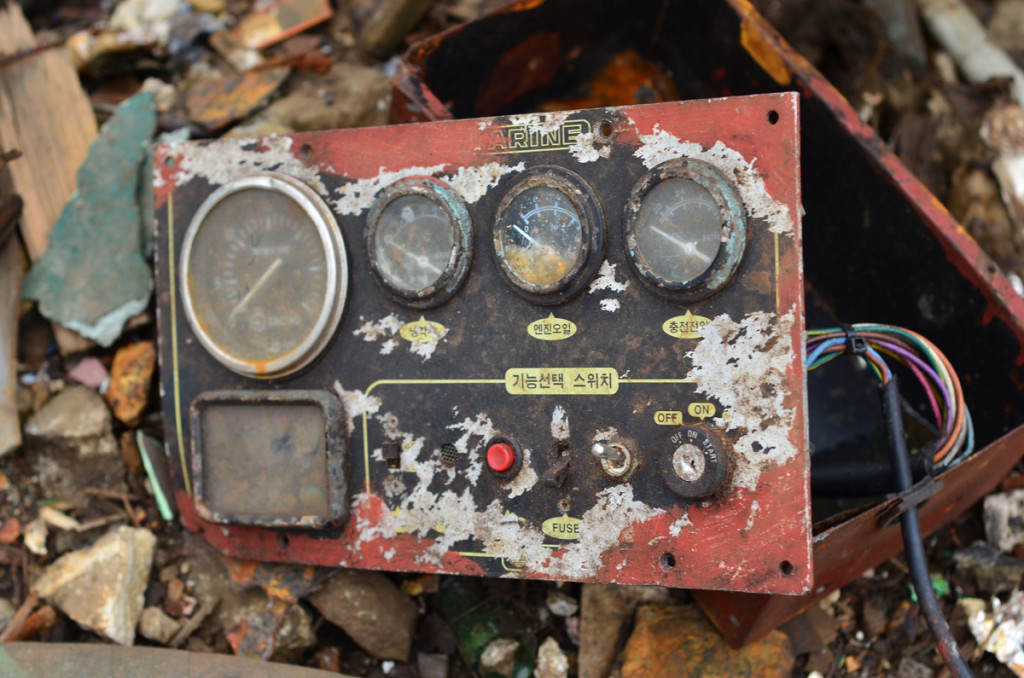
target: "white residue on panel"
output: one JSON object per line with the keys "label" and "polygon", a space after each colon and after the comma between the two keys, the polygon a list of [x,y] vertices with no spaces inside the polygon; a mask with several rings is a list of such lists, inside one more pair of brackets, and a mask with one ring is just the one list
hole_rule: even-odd
{"label": "white residue on panel", "polygon": [[611,263],[606,260],[602,264],[599,270],[598,275],[591,283],[588,290],[589,294],[606,290],[615,293],[620,293],[626,290],[629,284],[629,280],[619,281],[616,278],[616,265]]}
{"label": "white residue on panel", "polygon": [[375,414],[380,408],[382,403],[379,397],[373,396],[366,396],[361,390],[346,391],[339,381],[335,381],[333,387],[336,393],[341,400],[345,411],[347,435],[353,434],[355,419],[366,414]]}
{"label": "white residue on panel", "polygon": [[447,183],[458,193],[467,204],[474,204],[480,199],[491,189],[495,187],[503,176],[515,172],[522,172],[525,168],[525,163],[521,162],[513,166],[506,165],[496,162],[492,162],[481,166],[460,167],[456,173],[442,178]]}
{"label": "white residue on panel", "polygon": [[480,413],[474,418],[466,418],[461,422],[446,426],[447,430],[461,431],[462,435],[453,443],[460,455],[468,460],[468,468],[465,474],[471,485],[476,485],[482,469],[483,461],[480,451],[485,443],[496,435],[496,431],[490,419],[486,413]]}
{"label": "white residue on panel", "polygon": [[673,522],[669,527],[669,534],[674,538],[678,537],[684,527],[691,527],[694,525],[688,516],[688,512],[684,512],[682,516]]}
{"label": "white residue on panel", "polygon": [[617,299],[604,299],[600,300],[600,309],[607,312],[615,312],[619,310],[620,306],[620,301]]}
{"label": "white residue on panel", "polygon": [[566,440],[570,437],[569,421],[564,409],[561,405],[556,405],[553,410],[550,428],[552,436],[558,440]]}
{"label": "white residue on panel", "polygon": [[361,327],[353,331],[353,335],[362,337],[363,341],[370,342],[377,341],[382,338],[391,337],[398,333],[403,324],[396,314],[391,314],[376,321],[366,321],[363,316],[360,316]]}
{"label": "white residue on panel", "polygon": [[564,123],[575,111],[561,111],[539,114],[526,114],[510,116],[509,120],[512,125],[525,127],[528,133],[534,133],[542,135],[552,134],[557,131]]}
{"label": "white residue on panel", "polygon": [[336,211],[343,215],[350,215],[355,216],[370,208],[378,192],[397,181],[412,176],[430,176],[444,170],[445,164],[430,166],[416,166],[408,167],[395,171],[386,171],[382,166],[376,177],[352,180],[335,189],[331,202]]}
{"label": "white residue on panel", "polygon": [[594,162],[601,158],[610,158],[611,146],[606,144],[599,147],[594,144],[595,133],[591,132],[579,134],[576,138],[574,145],[568,149],[569,153],[580,163]]}
{"label": "white residue on panel", "polygon": [[216,186],[241,178],[268,171],[277,171],[302,181],[322,196],[328,193],[319,176],[320,167],[307,165],[292,153],[293,138],[285,136],[272,136],[257,140],[225,138],[206,144],[170,144],[168,155],[178,157],[177,162],[169,172],[172,183],[179,187],[199,177]]}

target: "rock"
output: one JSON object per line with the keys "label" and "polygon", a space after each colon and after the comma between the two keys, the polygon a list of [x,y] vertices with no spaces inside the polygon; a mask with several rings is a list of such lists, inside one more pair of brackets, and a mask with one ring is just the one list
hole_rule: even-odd
{"label": "rock", "polygon": [[7,545],[12,545],[22,536],[22,529],[20,521],[16,518],[11,517],[5,520],[0,528],[0,544]]}
{"label": "rock", "polygon": [[508,678],[512,678],[515,668],[515,658],[520,646],[519,642],[513,639],[503,638],[497,638],[489,643],[480,657],[480,672],[484,675],[492,673]]}
{"label": "rock", "polygon": [[308,28],[328,20],[334,14],[329,0],[276,0],[273,2],[263,3],[251,12],[241,17],[234,29],[236,37],[240,43],[252,49],[264,49]]}
{"label": "rock", "polygon": [[155,642],[165,645],[169,643],[180,629],[180,624],[166,614],[159,607],[151,606],[144,609],[139,620],[138,630],[140,635]]}
{"label": "rock", "polygon": [[552,637],[548,637],[540,646],[537,658],[536,678],[567,678],[569,669],[569,661],[556,640]]}
{"label": "rock", "polygon": [[977,541],[969,546],[958,550],[954,553],[955,571],[958,575],[971,578],[980,592],[991,594],[997,594],[1018,588],[1024,575],[1024,562],[1003,553],[984,541]]}
{"label": "rock", "polygon": [[2,631],[9,623],[16,613],[17,609],[13,603],[6,599],[0,598],[0,631]]}
{"label": "rock", "polygon": [[278,624],[279,620],[270,618],[275,616],[273,603],[262,589],[252,589],[241,592],[227,592],[214,612],[214,618],[223,628],[231,640],[232,633],[239,639],[247,633],[261,633],[270,629],[276,629],[269,657],[261,657],[278,661],[297,661],[310,648],[316,644],[316,635],[313,630],[311,614],[299,604],[282,604],[283,623]]}
{"label": "rock", "polygon": [[933,678],[935,671],[930,667],[909,657],[902,657],[897,668],[897,678]]}
{"label": "rock", "polygon": [[1024,522],[1024,489],[1019,489],[1008,493],[994,493],[985,497],[983,505],[983,517],[986,539],[991,544],[1006,553],[1012,552],[1015,546],[1024,542],[1024,530],[1019,529]]}
{"label": "rock", "polygon": [[64,555],[46,569],[33,588],[41,597],[49,600],[80,625],[122,645],[133,645],[135,632],[143,606],[144,595],[156,545],[156,538],[148,529],[121,527],[101,537],[92,547]]}
{"label": "rock", "polygon": [[324,76],[305,76],[294,85],[291,94],[274,102],[258,115],[243,123],[248,131],[276,133],[277,129],[292,131],[311,131],[379,125],[387,121],[387,102],[391,86],[388,77],[377,69],[346,63],[338,63]]}
{"label": "rock", "polygon": [[995,8],[988,22],[988,31],[991,38],[995,43],[1006,50],[1015,51],[1024,51],[1024,0],[1002,0],[995,3]]}
{"label": "rock", "polygon": [[756,677],[761,678],[788,678],[793,668],[794,660],[788,639],[781,631],[773,631],[764,638],[738,650],[731,648],[699,609],[695,606],[659,606],[643,606],[637,611],[635,628],[624,649],[621,673],[622,678],[654,678],[669,675],[677,677],[728,678]]}
{"label": "rock", "polygon": [[418,613],[416,605],[401,593],[391,580],[379,573],[354,570],[341,570],[329,578],[319,590],[308,596],[309,601],[331,622],[339,626],[366,651],[378,659],[391,659],[407,662],[415,630]]}
{"label": "rock", "polygon": [[968,627],[982,649],[993,654],[1018,676],[1024,675],[1024,592],[1018,591],[1013,592],[1004,604],[997,598],[991,599],[991,611],[988,611],[985,602],[979,599],[961,599],[959,603],[966,613]]}
{"label": "rock", "polygon": [[436,654],[417,652],[417,667],[419,672],[420,678],[448,678],[448,656],[443,654]]}
{"label": "rock", "polygon": [[575,599],[559,590],[553,589],[548,591],[546,603],[548,609],[553,615],[561,617],[569,617],[575,614],[579,608],[579,604]]}
{"label": "rock", "polygon": [[105,366],[95,357],[88,356],[80,360],[68,374],[69,379],[93,390],[100,390],[107,382],[109,375]]}
{"label": "rock", "polygon": [[137,37],[144,37],[155,40],[159,45],[166,45],[169,32],[169,22],[178,10],[181,4],[181,0],[124,0],[118,4],[109,20],[109,27],[114,30],[124,32]]}
{"label": "rock", "polygon": [[580,630],[579,678],[604,678],[608,676],[618,652],[622,628],[631,618],[639,604],[659,602],[666,603],[671,599],[667,588],[659,587],[621,586],[601,584],[583,584]]}
{"label": "rock", "polygon": [[157,358],[156,347],[152,341],[142,341],[121,347],[115,355],[110,374],[110,385],[106,395],[106,399],[117,418],[129,427],[135,427],[147,404]]}
{"label": "rock", "polygon": [[864,601],[861,611],[861,620],[863,629],[868,638],[872,640],[877,638],[885,631],[888,621],[888,609],[884,599],[877,597],[871,597]]}
{"label": "rock", "polygon": [[105,346],[109,346],[119,337],[125,321],[146,309],[153,286],[152,274],[142,254],[139,186],[140,170],[149,151],[148,145],[156,128],[156,112],[152,93],[142,92],[122,103],[100,131],[77,175],[78,188],[66,205],[50,236],[48,249],[33,265],[24,282],[23,297],[38,300],[41,314]]}
{"label": "rock", "polygon": [[372,11],[360,30],[358,36],[359,41],[367,51],[381,55],[390,54],[400,45],[407,34],[419,21],[432,5],[431,0],[376,0]]}
{"label": "rock", "polygon": [[48,531],[44,520],[37,518],[26,525],[24,531],[24,546],[32,553],[39,556],[44,556],[48,554],[47,543]]}
{"label": "rock", "polygon": [[41,437],[71,439],[100,437],[111,433],[111,420],[110,413],[102,397],[89,389],[71,386],[65,389],[45,403],[36,414],[29,419],[25,426],[25,432],[30,435]]}

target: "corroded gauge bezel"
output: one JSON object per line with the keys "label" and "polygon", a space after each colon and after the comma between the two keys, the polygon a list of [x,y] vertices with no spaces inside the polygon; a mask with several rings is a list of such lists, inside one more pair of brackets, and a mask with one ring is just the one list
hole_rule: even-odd
{"label": "corroded gauge bezel", "polygon": [[[693,302],[711,296],[728,284],[742,262],[747,242],[747,229],[744,205],[737,189],[720,170],[703,161],[685,158],[662,163],[646,174],[635,185],[625,206],[625,232],[624,243],[627,259],[642,283],[657,293],[674,301]],[[654,273],[648,265],[645,253],[638,245],[636,233],[641,208],[649,193],[662,182],[674,179],[690,180],[708,192],[717,204],[721,218],[722,236],[718,251],[710,266],[701,274],[689,280],[667,280]]]}
{"label": "corroded gauge bezel", "polygon": [[[492,254],[505,282],[518,294],[537,304],[550,305],[561,303],[577,295],[594,276],[600,267],[605,245],[605,225],[602,207],[594,191],[584,179],[563,167],[542,165],[528,170],[525,177],[502,198],[497,210],[492,232],[493,248]],[[518,275],[505,256],[501,230],[508,210],[515,199],[527,190],[539,187],[550,187],[562,193],[574,208],[580,221],[582,236],[579,256],[573,268],[557,281],[542,285],[530,283]]]}
{"label": "corroded gauge bezel", "polygon": [[[431,177],[422,176],[404,178],[388,186],[377,197],[369,213],[364,234],[364,241],[371,272],[376,282],[389,297],[406,306],[421,309],[436,307],[451,298],[464,282],[472,260],[473,250],[472,220],[464,202],[451,187],[439,180]],[[409,290],[396,285],[381,268],[378,254],[375,250],[375,238],[382,216],[389,205],[403,196],[422,196],[440,207],[447,217],[452,237],[452,244],[446,266],[435,282],[419,290]]]}
{"label": "corroded gauge bezel", "polygon": [[[222,365],[243,376],[262,379],[280,378],[295,373],[310,364],[328,345],[340,321],[348,294],[348,274],[346,249],[333,214],[317,193],[303,183],[289,176],[272,171],[230,181],[215,191],[202,203],[189,224],[182,247],[180,280],[184,310],[193,331],[204,348]],[[190,282],[193,276],[191,262],[196,236],[206,225],[206,219],[213,209],[236,193],[248,190],[262,190],[276,192],[288,198],[299,206],[315,228],[322,249],[315,254],[323,260],[326,282],[324,296],[316,320],[304,339],[287,353],[266,361],[244,359],[216,341],[206,330],[196,312]],[[197,284],[210,283],[196,280]]]}

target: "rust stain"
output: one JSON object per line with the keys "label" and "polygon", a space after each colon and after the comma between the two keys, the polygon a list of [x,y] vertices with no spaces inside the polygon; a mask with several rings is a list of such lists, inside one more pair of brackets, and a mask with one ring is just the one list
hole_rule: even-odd
{"label": "rust stain", "polygon": [[552,111],[654,103],[679,100],[680,96],[671,78],[655,64],[644,59],[635,50],[627,49],[614,55],[588,85],[586,94],[580,97],[547,102],[540,109],[544,111]]}
{"label": "rust stain", "polygon": [[767,35],[747,17],[744,17],[741,27],[740,43],[752,58],[781,86],[788,86],[791,82],[791,73],[783,57]]}
{"label": "rust stain", "polygon": [[190,120],[211,130],[219,129],[257,109],[270,94],[277,90],[290,73],[290,68],[282,66],[273,68],[251,71],[233,76],[202,79],[190,86],[185,94],[185,104]]}

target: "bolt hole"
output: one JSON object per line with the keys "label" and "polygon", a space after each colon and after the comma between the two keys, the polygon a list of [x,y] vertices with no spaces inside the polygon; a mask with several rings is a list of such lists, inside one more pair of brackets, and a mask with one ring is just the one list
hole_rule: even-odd
{"label": "bolt hole", "polygon": [[676,564],[676,560],[673,554],[665,553],[660,558],[660,562],[661,566],[665,569],[673,569]]}
{"label": "bolt hole", "polygon": [[289,537],[285,534],[279,532],[276,537],[278,548],[282,550],[286,550],[289,546]]}
{"label": "bolt hole", "polygon": [[774,125],[779,121],[780,117],[778,112],[774,110],[770,110],[767,115],[767,117],[769,124]]}
{"label": "bolt hole", "polygon": [[164,166],[170,169],[174,168],[175,163],[175,159],[171,156],[166,156],[164,159]]}
{"label": "bolt hole", "polygon": [[600,139],[606,141],[610,139],[614,131],[614,127],[610,121],[606,120],[601,120],[598,124],[598,132]]}
{"label": "bolt hole", "polygon": [[794,565],[787,560],[785,560],[780,563],[780,569],[783,575],[787,577],[791,576],[795,573],[796,569]]}
{"label": "bolt hole", "polygon": [[301,160],[307,163],[311,161],[313,155],[313,151],[312,147],[308,144],[303,144],[300,149],[299,154]]}
{"label": "bolt hole", "polygon": [[560,511],[564,512],[568,512],[570,504],[568,498],[563,498],[558,501],[557,506]]}

